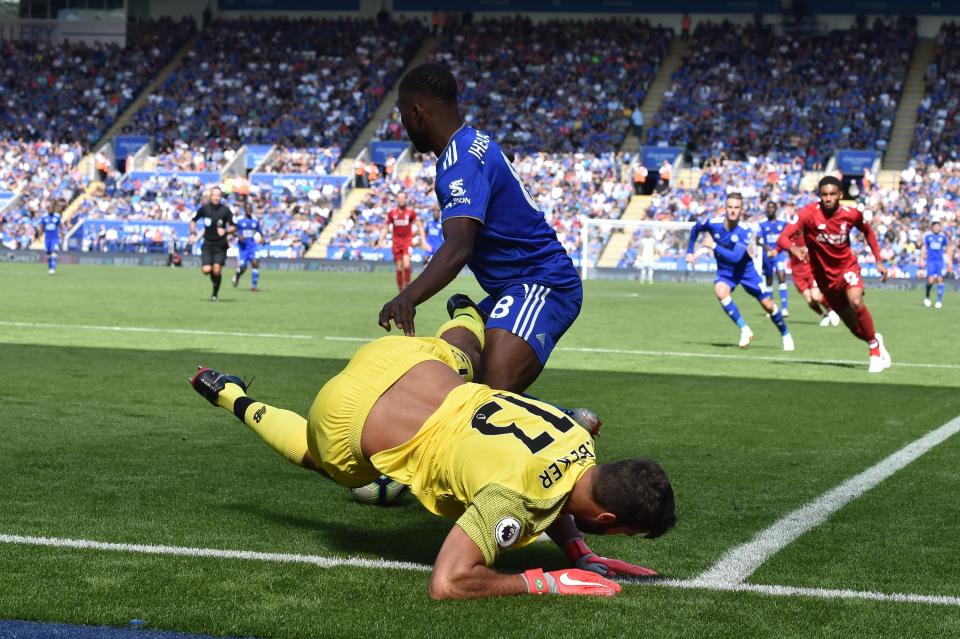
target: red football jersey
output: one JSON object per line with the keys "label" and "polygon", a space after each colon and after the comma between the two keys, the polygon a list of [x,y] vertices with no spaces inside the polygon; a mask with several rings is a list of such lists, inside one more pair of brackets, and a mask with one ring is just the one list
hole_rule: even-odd
{"label": "red football jersey", "polygon": [[[811,203],[800,210],[795,218],[784,230],[777,245],[788,250],[790,245],[790,238],[798,231],[809,251],[809,260],[814,275],[822,289],[845,287],[844,284],[859,284],[859,262],[850,247],[849,231],[854,228],[860,230],[876,256],[880,254],[876,237],[869,225],[864,222],[862,214],[857,208],[841,206],[830,216],[825,215],[819,203]],[[844,275],[849,272],[855,273],[856,277]]]}
{"label": "red football jersey", "polygon": [[390,211],[387,216],[387,223],[391,225],[392,233],[392,240],[394,245],[409,245],[412,240],[412,228],[417,219],[416,211],[408,207],[403,209],[397,208]]}

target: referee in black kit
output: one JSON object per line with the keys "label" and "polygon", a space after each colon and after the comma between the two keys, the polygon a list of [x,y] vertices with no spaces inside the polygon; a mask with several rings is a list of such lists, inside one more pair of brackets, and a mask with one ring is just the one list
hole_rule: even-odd
{"label": "referee in black kit", "polygon": [[209,201],[199,208],[190,225],[191,236],[195,238],[196,223],[202,219],[205,228],[202,249],[202,274],[210,276],[213,285],[211,301],[216,302],[221,282],[221,270],[226,261],[228,245],[227,235],[235,232],[236,228],[231,210],[222,201],[222,190],[218,187],[214,187],[210,192]]}

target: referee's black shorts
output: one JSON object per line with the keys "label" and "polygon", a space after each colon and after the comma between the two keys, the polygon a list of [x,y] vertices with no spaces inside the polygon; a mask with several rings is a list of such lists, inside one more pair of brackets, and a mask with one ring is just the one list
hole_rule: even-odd
{"label": "referee's black shorts", "polygon": [[227,255],[227,245],[210,244],[205,242],[202,246],[202,265],[207,266],[214,264],[218,264],[222,266],[225,264]]}

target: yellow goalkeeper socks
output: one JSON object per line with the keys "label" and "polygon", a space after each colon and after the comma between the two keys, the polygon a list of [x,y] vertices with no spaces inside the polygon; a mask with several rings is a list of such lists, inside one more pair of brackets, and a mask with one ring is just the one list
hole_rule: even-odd
{"label": "yellow goalkeeper socks", "polygon": [[247,397],[242,388],[235,384],[227,383],[219,393],[217,399],[218,405],[232,412],[260,436],[268,445],[295,465],[302,466],[304,457],[307,453],[307,421],[301,416],[291,411],[272,407]]}
{"label": "yellow goalkeeper socks", "polygon": [[454,328],[465,328],[475,335],[479,341],[481,352],[485,346],[484,323],[479,314],[475,309],[468,307],[463,307],[455,310],[453,318],[442,325],[436,334],[437,338],[441,336],[447,331]]}

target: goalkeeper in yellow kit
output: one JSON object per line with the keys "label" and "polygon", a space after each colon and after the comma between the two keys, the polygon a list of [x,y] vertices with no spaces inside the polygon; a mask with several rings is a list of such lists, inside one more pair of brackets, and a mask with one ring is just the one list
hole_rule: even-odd
{"label": "goalkeeper in yellow kit", "polygon": [[[471,301],[465,300],[433,339],[390,335],[361,346],[343,371],[327,382],[319,392],[307,417],[251,399],[241,379],[202,367],[190,383],[213,404],[229,410],[291,462],[324,475],[346,487],[364,486],[382,474],[406,485],[428,510],[456,521],[438,553],[428,591],[434,599],[454,599],[527,593],[613,596],[621,587],[607,577],[656,575],[655,571],[591,553],[581,533],[644,535],[652,540],[675,525],[674,498],[670,482],[660,465],[646,458],[596,465],[593,435],[551,405],[471,382],[484,343],[483,323]],[[502,548],[525,546],[546,531],[577,568],[548,572],[534,568],[519,575],[498,573],[490,568]]]}

